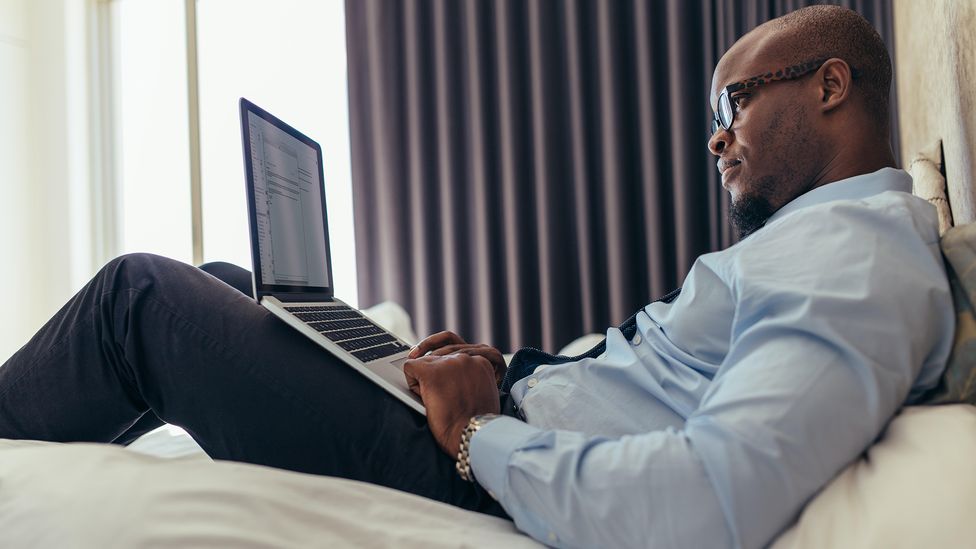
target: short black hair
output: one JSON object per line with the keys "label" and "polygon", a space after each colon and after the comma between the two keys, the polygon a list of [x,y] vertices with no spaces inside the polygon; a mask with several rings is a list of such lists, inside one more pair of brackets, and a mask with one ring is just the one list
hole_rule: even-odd
{"label": "short black hair", "polygon": [[791,65],[819,59],[841,58],[859,72],[853,88],[860,91],[868,112],[877,121],[880,131],[888,132],[890,121],[889,102],[892,73],[892,66],[886,45],[874,27],[857,12],[843,7],[831,5],[815,5],[792,12],[769,22],[783,37],[777,48],[787,53],[786,64]]}

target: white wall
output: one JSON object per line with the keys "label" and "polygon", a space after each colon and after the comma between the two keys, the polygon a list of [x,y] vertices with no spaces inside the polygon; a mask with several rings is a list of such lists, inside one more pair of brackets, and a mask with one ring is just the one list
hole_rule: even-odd
{"label": "white wall", "polygon": [[4,171],[0,181],[0,255],[4,264],[0,269],[0,289],[6,294],[3,299],[4,306],[0,315],[0,356],[6,357],[25,341],[28,334],[19,311],[26,307],[35,287],[32,275],[36,268],[36,261],[30,251],[28,236],[32,228],[31,216],[33,207],[30,183],[28,91],[29,58],[30,52],[28,39],[27,0],[0,0],[0,100],[0,165]]}
{"label": "white wall", "polygon": [[69,116],[69,96],[75,77],[68,71],[69,55],[79,55],[70,42],[78,39],[78,27],[83,28],[83,0],[0,0],[0,144],[0,165],[3,171],[0,180],[0,243],[0,285],[4,306],[0,315],[0,363],[22,345],[57,310],[92,272],[84,245],[91,237],[87,231],[77,229],[86,222],[78,216],[88,208],[70,209],[69,203],[80,191],[75,187],[88,183],[84,166],[77,166],[77,139],[86,135],[78,126],[78,118]]}

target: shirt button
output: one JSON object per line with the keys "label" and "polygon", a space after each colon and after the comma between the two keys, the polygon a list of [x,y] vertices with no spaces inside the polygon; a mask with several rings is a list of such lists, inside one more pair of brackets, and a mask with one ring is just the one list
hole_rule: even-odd
{"label": "shirt button", "polygon": [[532,388],[536,386],[538,382],[537,378],[532,378],[528,380],[527,385],[528,388]]}
{"label": "shirt button", "polygon": [[488,493],[490,497],[497,501],[497,499],[498,499],[493,491],[489,490]]}
{"label": "shirt button", "polygon": [[550,543],[554,543],[558,541],[558,539],[555,533],[553,532],[549,532],[548,536],[548,540]]}
{"label": "shirt button", "polygon": [[634,346],[640,345],[642,338],[640,333],[636,333],[631,342]]}
{"label": "shirt button", "polygon": [[547,364],[541,364],[543,365],[539,365],[534,371],[536,373],[542,372],[543,371],[549,367],[549,365]]}

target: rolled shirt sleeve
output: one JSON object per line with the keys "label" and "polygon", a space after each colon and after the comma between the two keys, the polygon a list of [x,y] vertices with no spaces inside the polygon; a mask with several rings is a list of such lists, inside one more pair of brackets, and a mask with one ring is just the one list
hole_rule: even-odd
{"label": "rolled shirt sleeve", "polygon": [[794,519],[805,503],[848,463],[866,449],[905,400],[923,367],[936,372],[947,356],[955,321],[935,235],[905,220],[924,215],[895,200],[888,207],[868,209],[843,202],[802,210],[783,220],[791,229],[768,227],[750,237],[751,242],[733,254],[718,256],[712,268],[723,274],[736,305],[728,354],[698,407],[681,427],[611,438],[538,428],[511,418],[500,418],[484,426],[471,441],[472,468],[478,481],[498,499],[520,529],[545,544],[570,547],[762,547]]}

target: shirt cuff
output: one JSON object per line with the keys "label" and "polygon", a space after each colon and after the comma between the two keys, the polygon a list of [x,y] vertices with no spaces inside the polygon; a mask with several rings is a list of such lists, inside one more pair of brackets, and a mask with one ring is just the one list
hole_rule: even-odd
{"label": "shirt cuff", "polygon": [[530,439],[544,431],[511,417],[501,416],[487,423],[478,430],[471,439],[469,453],[472,470],[476,479],[489,493],[496,500],[503,501],[507,491],[507,468],[512,454],[527,445]]}

